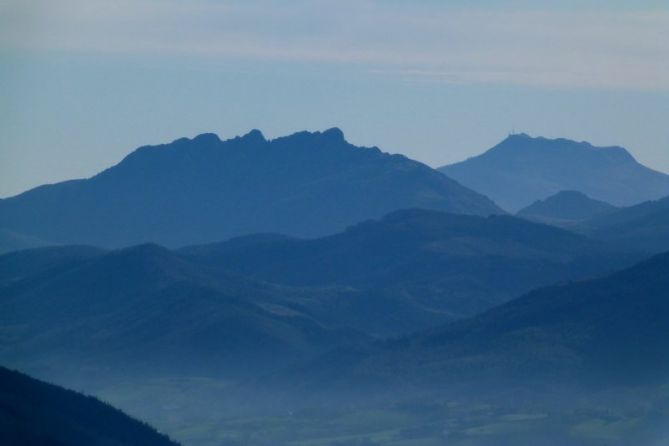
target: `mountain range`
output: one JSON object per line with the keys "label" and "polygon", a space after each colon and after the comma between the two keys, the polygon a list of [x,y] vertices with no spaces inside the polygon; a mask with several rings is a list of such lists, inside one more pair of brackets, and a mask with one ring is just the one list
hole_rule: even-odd
{"label": "mountain range", "polygon": [[507,216],[478,217],[419,210],[393,212],[383,219],[364,222],[336,235],[311,240],[265,235],[243,237],[219,244],[196,246],[175,251],[149,244],[111,251],[81,246],[51,247],[0,255],[0,326],[5,327],[0,343],[0,357],[4,363],[33,372],[44,367],[63,375],[68,371],[111,367],[121,370],[129,363],[134,374],[164,369],[178,375],[200,370],[215,375],[249,374],[258,364],[270,364],[275,368],[308,359],[326,350],[367,343],[372,337],[394,337],[472,315],[539,286],[603,274],[636,261],[643,255],[610,249],[602,244],[563,230]]}
{"label": "mountain range", "polygon": [[213,375],[247,374],[259,364],[271,364],[278,367],[354,340],[359,343],[365,335],[329,327],[314,318],[300,302],[315,298],[313,294],[271,285],[193,264],[167,249],[154,245],[141,245],[107,253],[81,248],[48,248],[8,254],[0,258],[5,273],[0,288],[0,325],[3,329],[0,352],[3,363],[73,385],[104,373],[136,375],[164,370],[172,376],[194,372]]}
{"label": "mountain range", "polygon": [[665,384],[669,376],[669,332],[665,329],[669,316],[669,254],[661,254],[625,270],[600,278],[538,289],[510,302],[471,318],[398,340],[376,345],[367,350],[342,352],[320,359],[310,368],[302,369],[298,385],[334,389],[337,394],[343,389],[366,389],[373,392],[387,391],[397,393],[407,389],[453,389],[460,385],[473,386],[479,393],[490,386],[498,391],[526,390],[533,388],[554,389],[566,385],[582,397],[589,391],[611,388],[640,387]]}
{"label": "mountain range", "polygon": [[628,151],[621,147],[596,147],[586,142],[577,142],[565,139],[534,138],[524,134],[513,134],[483,154],[461,162],[439,168],[441,172],[468,187],[491,198],[505,210],[514,213],[538,200],[542,200],[564,190],[578,191],[592,198],[617,206],[629,206],[650,200],[656,200],[669,195],[669,175],[655,171],[638,163]]}
{"label": "mountain range", "polygon": [[[408,324],[409,316],[426,312],[431,315],[426,321],[454,319],[468,316],[501,303],[539,286],[606,273],[628,265],[641,258],[641,254],[610,248],[606,245],[566,231],[508,216],[469,216],[414,209],[394,212],[379,220],[370,220],[351,227],[344,232],[323,238],[306,240],[267,235],[234,239],[227,242],[184,248],[179,251],[193,261],[231,271],[260,280],[292,286],[339,286],[352,287],[383,296],[377,307],[367,309],[362,317],[369,321],[369,315],[386,314],[382,308],[402,296],[400,301],[411,302],[411,307],[405,307],[401,318]],[[397,335],[402,333],[377,325],[383,335]],[[356,314],[352,310],[347,320],[356,320]],[[413,325],[413,329],[426,328],[427,324]]]}
{"label": "mountain range", "polygon": [[263,232],[275,232],[296,236],[320,236],[336,232],[365,219],[380,217],[394,210],[417,207],[468,214],[485,215],[503,213],[491,200],[462,186],[425,165],[400,155],[390,155],[375,148],[357,147],[348,143],[339,129],[334,128],[323,132],[302,132],[269,141],[258,130],[223,142],[215,134],[203,134],[191,139],[183,138],[166,145],[140,147],[118,164],[90,178],[41,186],[14,197],[0,200],[0,228],[57,244],[85,244],[106,247],[120,247],[149,242],[173,247],[222,240],[235,236]]}
{"label": "mountain range", "polygon": [[[507,216],[476,217],[423,210],[405,210],[356,225],[337,235],[307,240],[269,234],[243,237],[217,244],[193,246],[175,251],[149,244],[111,251],[83,246],[46,247],[0,255],[0,362],[82,391],[107,392],[119,381],[128,386],[138,386],[147,379],[200,377],[231,382],[259,377],[314,360],[327,351],[363,348],[380,339],[397,337],[466,317],[505,302],[533,288],[605,274],[638,261],[644,254],[621,251],[568,231]],[[135,410],[146,405],[145,400],[121,405]],[[166,395],[176,391],[172,385],[165,388]]]}
{"label": "mountain range", "polygon": [[648,201],[634,206],[618,208],[603,202],[592,199],[579,192],[573,191],[564,191],[544,200],[538,201],[518,212],[517,216],[533,221],[541,222],[573,231],[615,246],[622,250],[633,250],[657,253],[669,250],[669,197],[654,201]]}
{"label": "mountain range", "polygon": [[[0,203],[0,364],[105,399],[189,445],[411,445],[497,446],[506,444],[605,445],[649,444],[666,434],[661,428],[669,413],[669,339],[665,325],[669,315],[669,177],[642,166],[622,147],[598,148],[586,143],[513,135],[484,154],[438,171],[405,157],[349,144],[338,128],[268,140],[258,130],[223,142],[213,133],[137,149],[118,164],[89,179],[42,186]],[[171,444],[170,440],[101,403],[0,368],[0,442],[11,437],[38,444]]]}

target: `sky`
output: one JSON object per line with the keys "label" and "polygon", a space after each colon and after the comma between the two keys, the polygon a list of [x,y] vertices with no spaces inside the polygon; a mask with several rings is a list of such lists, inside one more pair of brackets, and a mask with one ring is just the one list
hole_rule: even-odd
{"label": "sky", "polygon": [[298,131],[340,127],[350,142],[406,155],[435,167],[459,161],[487,150],[512,132],[585,140],[597,145],[624,145],[641,163],[669,173],[669,3],[665,1],[531,0],[290,0],[0,0],[0,197],[8,197],[41,184],[90,176],[116,163],[135,148],[213,131],[225,140],[258,127],[269,139]]}

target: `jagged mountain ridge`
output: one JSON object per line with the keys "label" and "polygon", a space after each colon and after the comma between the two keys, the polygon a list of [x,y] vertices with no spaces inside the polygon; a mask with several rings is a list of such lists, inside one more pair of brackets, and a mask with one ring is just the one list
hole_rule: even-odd
{"label": "jagged mountain ridge", "polygon": [[118,164],[91,178],[41,186],[14,197],[0,200],[0,227],[59,244],[86,244],[104,247],[120,247],[148,242],[153,242],[171,247],[222,240],[230,237],[261,232],[275,232],[298,236],[319,236],[336,232],[365,219],[378,217],[400,208],[419,207],[469,214],[484,215],[502,212],[493,202],[424,165],[400,155],[389,155],[376,148],[356,147],[345,140],[342,132],[336,128],[321,132],[302,132],[269,141],[257,129],[244,136],[222,142],[215,134],[202,134],[192,139],[182,138],[169,144],[140,147]]}

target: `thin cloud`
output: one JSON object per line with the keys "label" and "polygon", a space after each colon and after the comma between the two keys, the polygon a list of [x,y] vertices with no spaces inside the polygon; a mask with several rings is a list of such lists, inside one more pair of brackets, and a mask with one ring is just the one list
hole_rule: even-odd
{"label": "thin cloud", "polygon": [[194,55],[201,57],[342,64],[360,66],[367,70],[421,80],[454,83],[501,84],[540,86],[659,90],[669,90],[669,10],[535,10],[488,8],[451,8],[425,3],[415,7],[397,2],[326,0],[286,2],[269,1],[247,2],[152,0],[105,2],[97,0],[29,1],[0,2],[0,45],[6,49],[54,50],[152,54],[169,56]]}

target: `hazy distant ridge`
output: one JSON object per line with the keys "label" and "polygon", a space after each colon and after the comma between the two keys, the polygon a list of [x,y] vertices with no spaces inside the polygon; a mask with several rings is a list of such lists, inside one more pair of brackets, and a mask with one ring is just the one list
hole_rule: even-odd
{"label": "hazy distant ridge", "polygon": [[461,162],[439,168],[441,172],[478,192],[490,197],[505,210],[513,212],[564,190],[579,191],[594,199],[603,201],[616,206],[630,206],[644,201],[658,199],[669,195],[669,175],[655,171],[638,163],[628,151],[621,147],[596,147],[586,142],[577,142],[565,139],[534,138],[524,134],[513,134],[485,153]]}

